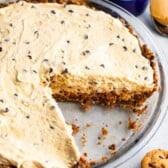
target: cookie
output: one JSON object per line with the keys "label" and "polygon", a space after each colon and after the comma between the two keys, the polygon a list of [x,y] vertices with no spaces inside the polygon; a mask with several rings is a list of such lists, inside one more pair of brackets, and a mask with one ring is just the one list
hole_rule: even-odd
{"label": "cookie", "polygon": [[141,168],[168,168],[168,151],[161,149],[155,149],[157,150],[153,150],[147,153],[144,157],[141,163]]}

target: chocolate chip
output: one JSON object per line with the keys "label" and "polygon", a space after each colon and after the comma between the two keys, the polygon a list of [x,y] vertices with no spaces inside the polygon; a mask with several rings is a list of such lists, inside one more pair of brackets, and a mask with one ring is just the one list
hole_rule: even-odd
{"label": "chocolate chip", "polygon": [[34,4],[33,6],[32,4],[31,8],[35,8]]}
{"label": "chocolate chip", "polygon": [[67,11],[70,13],[74,13],[74,11],[70,9],[70,10]]}
{"label": "chocolate chip", "polygon": [[119,34],[118,36],[117,34],[117,38],[120,38]]}
{"label": "chocolate chip", "polygon": [[66,65],[66,63],[64,62],[61,63],[64,65]]}
{"label": "chocolate chip", "polygon": [[25,44],[27,44],[27,45],[31,43],[28,41],[26,41]]}
{"label": "chocolate chip", "polygon": [[85,66],[85,69],[89,70],[91,69],[87,66]]}
{"label": "chocolate chip", "polygon": [[87,40],[88,39],[88,35],[84,35],[84,39]]}
{"label": "chocolate chip", "polygon": [[4,51],[3,50],[1,46],[0,48],[0,52]]}
{"label": "chocolate chip", "polygon": [[136,51],[136,49],[133,49],[134,54]]}
{"label": "chocolate chip", "polygon": [[135,65],[135,68],[138,68],[138,65]]}
{"label": "chocolate chip", "polygon": [[92,27],[91,26],[89,23],[86,27],[87,29]]}
{"label": "chocolate chip", "polygon": [[51,125],[50,124],[50,129],[54,129],[55,128]]}
{"label": "chocolate chip", "polygon": [[13,95],[16,97],[18,97],[18,94],[16,93]]}
{"label": "chocolate chip", "polygon": [[55,108],[55,106],[51,106],[50,109],[50,110],[54,110]]}
{"label": "chocolate chip", "polygon": [[127,47],[125,46],[123,46],[124,51],[127,51]]}
{"label": "chocolate chip", "polygon": [[37,73],[37,71],[35,70],[32,71],[35,73]]}
{"label": "chocolate chip", "polygon": [[8,25],[11,27],[13,27],[13,24],[11,23]]}
{"label": "chocolate chip", "polygon": [[144,77],[144,80],[147,81],[148,79],[148,77]]}
{"label": "chocolate chip", "polygon": [[66,41],[69,45],[70,41],[69,40]]}
{"label": "chocolate chip", "polygon": [[4,103],[4,100],[2,99],[0,99],[0,102],[3,103]]}
{"label": "chocolate chip", "polygon": [[105,65],[103,64],[99,65],[104,68],[105,68]]}
{"label": "chocolate chip", "polygon": [[66,22],[63,20],[62,19],[61,24],[64,24]]}
{"label": "chocolate chip", "polygon": [[12,61],[16,61],[16,59],[14,58],[12,58]]}
{"label": "chocolate chip", "polygon": [[11,39],[7,38],[3,40],[6,42],[9,42],[10,40]]}
{"label": "chocolate chip", "polygon": [[90,54],[90,52],[91,51],[87,50],[83,52],[84,57],[85,56]]}
{"label": "chocolate chip", "polygon": [[43,59],[43,62],[48,62],[48,59]]}
{"label": "chocolate chip", "polygon": [[68,69],[66,67],[62,72],[61,74],[65,74],[68,73]]}
{"label": "chocolate chip", "polygon": [[86,16],[89,16],[89,13],[86,13]]}
{"label": "chocolate chip", "polygon": [[31,55],[27,55],[28,58],[31,59],[32,59],[32,56]]}
{"label": "chocolate chip", "polygon": [[9,109],[7,107],[2,111],[5,113],[9,112]]}
{"label": "chocolate chip", "polygon": [[34,36],[35,34],[37,39],[39,36],[39,32],[36,30],[34,33]]}
{"label": "chocolate chip", "polygon": [[49,68],[49,73],[52,73],[53,72],[53,68]]}
{"label": "chocolate chip", "polygon": [[53,10],[49,11],[53,14],[56,14],[55,10]]}
{"label": "chocolate chip", "polygon": [[111,46],[115,44],[111,42],[110,44],[109,42],[109,46]]}
{"label": "chocolate chip", "polygon": [[147,70],[147,67],[143,66],[142,69],[143,70]]}
{"label": "chocolate chip", "polygon": [[28,115],[25,117],[28,119],[31,117]]}

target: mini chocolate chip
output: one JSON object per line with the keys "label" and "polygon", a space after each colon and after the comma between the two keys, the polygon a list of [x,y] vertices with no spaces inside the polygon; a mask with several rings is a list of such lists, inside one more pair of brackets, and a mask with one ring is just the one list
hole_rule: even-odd
{"label": "mini chocolate chip", "polygon": [[35,34],[38,39],[39,35],[39,32],[37,30],[34,32],[34,36]]}
{"label": "mini chocolate chip", "polygon": [[13,42],[14,46],[16,43],[17,42]]}
{"label": "mini chocolate chip", "polygon": [[28,58],[31,59],[32,59],[32,56],[31,55],[27,55]]}
{"label": "mini chocolate chip", "polygon": [[54,110],[55,108],[55,106],[51,106],[50,109],[50,110]]}
{"label": "mini chocolate chip", "polygon": [[109,46],[111,46],[115,44],[111,42],[110,44],[109,42]]}
{"label": "mini chocolate chip", "polygon": [[86,13],[86,16],[89,16],[89,13]]}
{"label": "mini chocolate chip", "polygon": [[61,74],[65,74],[68,73],[68,69],[66,67],[62,72]]}
{"label": "mini chocolate chip", "polygon": [[85,55],[89,55],[91,53],[89,52],[91,51],[87,50],[83,52],[84,57]]}
{"label": "mini chocolate chip", "polygon": [[70,13],[74,13],[74,11],[70,9],[70,10],[67,11]]}
{"label": "mini chocolate chip", "polygon": [[49,73],[52,73],[53,72],[53,68],[49,68]]}
{"label": "mini chocolate chip", "polygon": [[64,24],[66,22],[63,20],[62,19],[61,24]]}
{"label": "mini chocolate chip", "polygon": [[70,42],[68,39],[67,41],[68,45]]}
{"label": "mini chocolate chip", "polygon": [[125,40],[123,37],[122,41],[124,42]]}
{"label": "mini chocolate chip", "polygon": [[13,24],[11,23],[8,25],[11,27],[13,27]]}
{"label": "mini chocolate chip", "polygon": [[53,10],[49,11],[53,14],[56,14],[55,10]]}
{"label": "mini chocolate chip", "polygon": [[147,70],[147,67],[143,66],[142,69],[143,70]]}
{"label": "mini chocolate chip", "polygon": [[18,94],[16,93],[15,92],[14,96],[18,97]]}
{"label": "mini chocolate chip", "polygon": [[12,58],[12,61],[16,61],[16,59],[14,58]]}
{"label": "mini chocolate chip", "polygon": [[54,129],[55,128],[51,125],[50,124],[50,129]]}
{"label": "mini chocolate chip", "polygon": [[148,80],[148,77],[144,77],[144,80]]}
{"label": "mini chocolate chip", "polygon": [[134,54],[136,51],[136,49],[133,49]]}
{"label": "mini chocolate chip", "polygon": [[2,99],[0,99],[0,102],[3,103],[4,103],[4,100]]}
{"label": "mini chocolate chip", "polygon": [[87,29],[92,27],[91,26],[89,23],[86,27]]}
{"label": "mini chocolate chip", "polygon": [[0,48],[0,52],[4,51],[3,50],[1,46]]}
{"label": "mini chocolate chip", "polygon": [[32,71],[35,73],[37,73],[37,71],[35,70]]}
{"label": "mini chocolate chip", "polygon": [[64,50],[61,50],[62,53],[64,53]]}
{"label": "mini chocolate chip", "polygon": [[117,34],[117,38],[120,38],[119,34],[118,36]]}
{"label": "mini chocolate chip", "polygon": [[5,113],[9,112],[9,109],[7,107],[2,111]]}
{"label": "mini chocolate chip", "polygon": [[138,75],[139,78],[142,76]]}
{"label": "mini chocolate chip", "polygon": [[25,69],[23,69],[23,72],[27,73],[28,71]]}
{"label": "mini chocolate chip", "polygon": [[84,39],[87,40],[88,39],[88,35],[84,35]]}
{"label": "mini chocolate chip", "polygon": [[61,63],[64,65],[66,65],[66,63],[64,62]]}
{"label": "mini chocolate chip", "polygon": [[123,46],[124,51],[127,51],[127,47],[125,46]]}
{"label": "mini chocolate chip", "polygon": [[85,69],[89,70],[91,69],[87,66],[85,66]]}
{"label": "mini chocolate chip", "polygon": [[9,42],[10,41],[8,37],[7,39],[4,39],[5,42]]}
{"label": "mini chocolate chip", "polygon": [[31,117],[28,115],[25,117],[28,119]]}
{"label": "mini chocolate chip", "polygon": [[105,68],[105,65],[103,64],[99,65],[104,68]]}
{"label": "mini chocolate chip", "polygon": [[32,4],[31,8],[35,8],[34,4],[33,6]]}
{"label": "mini chocolate chip", "polygon": [[135,68],[138,68],[138,65],[135,65]]}
{"label": "mini chocolate chip", "polygon": [[48,59],[43,59],[44,62],[48,62]]}
{"label": "mini chocolate chip", "polygon": [[25,44],[27,44],[27,45],[31,43],[28,41],[26,41]]}

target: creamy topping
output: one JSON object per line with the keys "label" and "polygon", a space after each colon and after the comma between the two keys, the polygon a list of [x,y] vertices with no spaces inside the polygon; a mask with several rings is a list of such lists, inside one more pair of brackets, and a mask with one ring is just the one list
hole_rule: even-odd
{"label": "creamy topping", "polygon": [[79,153],[74,143],[69,126],[66,124],[62,115],[54,100],[51,96],[51,90],[48,86],[50,85],[50,77],[56,74],[70,73],[74,76],[86,77],[93,76],[103,76],[108,78],[113,77],[117,83],[119,88],[123,84],[122,79],[130,83],[130,88],[133,83],[136,87],[140,86],[152,90],[154,86],[153,81],[153,71],[148,60],[143,57],[140,50],[137,39],[126,29],[118,19],[113,18],[109,15],[99,11],[95,11],[86,7],[72,5],[44,4],[32,4],[24,2],[20,2],[1,9],[0,10],[0,75],[1,79],[0,86],[0,143],[1,147],[0,154],[1,157],[0,162],[7,164],[9,162],[19,167],[23,164],[26,165],[39,164],[44,167],[49,168],[58,168],[71,167],[79,158]]}

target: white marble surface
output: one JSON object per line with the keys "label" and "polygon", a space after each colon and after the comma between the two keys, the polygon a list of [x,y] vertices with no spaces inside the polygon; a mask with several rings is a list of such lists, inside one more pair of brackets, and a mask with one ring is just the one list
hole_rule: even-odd
{"label": "white marble surface", "polygon": [[[133,157],[124,164],[118,168],[141,168],[140,163],[144,155],[149,151],[153,149],[161,148],[166,149],[168,150],[168,116],[167,114],[161,126],[155,135],[143,149]],[[164,37],[158,34],[155,30],[152,24],[151,19],[149,13],[149,8],[147,8],[145,12],[140,16],[138,18],[149,28],[152,33],[154,37],[154,40],[160,50],[163,50],[163,52],[167,58],[167,62],[168,60],[168,37]],[[168,100],[167,101],[168,103]]]}

